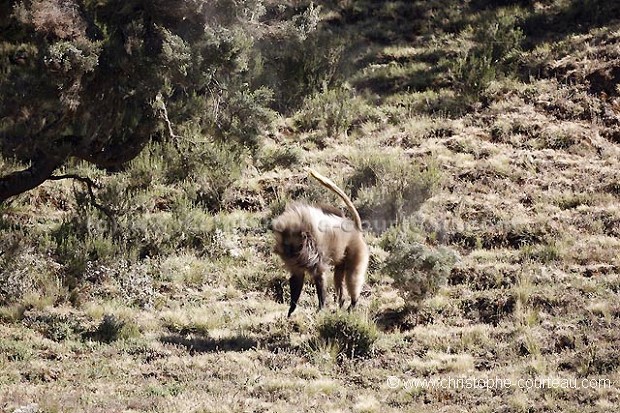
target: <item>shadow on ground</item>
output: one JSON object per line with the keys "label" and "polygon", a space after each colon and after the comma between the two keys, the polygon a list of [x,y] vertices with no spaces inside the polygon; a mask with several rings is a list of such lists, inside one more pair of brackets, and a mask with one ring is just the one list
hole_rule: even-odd
{"label": "shadow on ground", "polygon": [[238,335],[222,338],[201,337],[192,335],[171,334],[160,337],[160,342],[167,344],[172,344],[177,346],[184,347],[192,354],[200,353],[221,352],[240,352],[250,350],[257,347],[259,343],[256,339],[242,335]]}

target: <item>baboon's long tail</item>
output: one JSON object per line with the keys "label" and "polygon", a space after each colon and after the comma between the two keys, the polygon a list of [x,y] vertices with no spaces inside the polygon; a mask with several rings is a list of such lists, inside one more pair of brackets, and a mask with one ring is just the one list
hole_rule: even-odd
{"label": "baboon's long tail", "polygon": [[358,230],[362,232],[362,222],[358,212],[349,197],[332,181],[328,178],[322,175],[316,171],[310,168],[309,171],[312,176],[319,181],[322,185],[326,187],[335,193],[344,201],[350,212],[353,215],[355,224]]}

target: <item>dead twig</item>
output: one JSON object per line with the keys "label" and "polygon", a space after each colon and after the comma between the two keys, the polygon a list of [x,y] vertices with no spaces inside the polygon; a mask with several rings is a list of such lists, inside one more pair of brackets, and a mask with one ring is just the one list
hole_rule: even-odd
{"label": "dead twig", "polygon": [[175,133],[173,127],[172,123],[169,118],[166,104],[161,93],[157,93],[156,100],[161,116],[163,120],[166,125],[168,134],[171,141],[175,149],[182,159],[184,166],[187,166],[188,162],[187,156],[183,153],[179,145],[181,137]]}

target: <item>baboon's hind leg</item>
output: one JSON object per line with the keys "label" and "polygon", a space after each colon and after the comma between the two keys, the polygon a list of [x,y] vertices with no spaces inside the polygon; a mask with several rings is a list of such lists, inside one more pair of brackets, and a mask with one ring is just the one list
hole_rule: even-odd
{"label": "baboon's hind leg", "polygon": [[346,272],[345,279],[347,290],[351,299],[351,303],[348,310],[351,311],[356,305],[358,301],[363,285],[365,281],[365,276],[367,268],[368,263],[367,258],[366,260],[362,260],[350,268],[348,268]]}

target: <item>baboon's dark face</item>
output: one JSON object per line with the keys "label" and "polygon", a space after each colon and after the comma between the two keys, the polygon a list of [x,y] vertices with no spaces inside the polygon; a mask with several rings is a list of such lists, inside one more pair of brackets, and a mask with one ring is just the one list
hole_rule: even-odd
{"label": "baboon's dark face", "polygon": [[273,220],[271,228],[274,234],[276,243],[274,248],[275,252],[283,258],[296,258],[304,247],[305,237],[300,224],[286,216]]}
{"label": "baboon's dark face", "polygon": [[298,256],[303,247],[305,237],[301,231],[297,230],[285,229],[281,234],[281,251],[285,257],[294,257]]}

